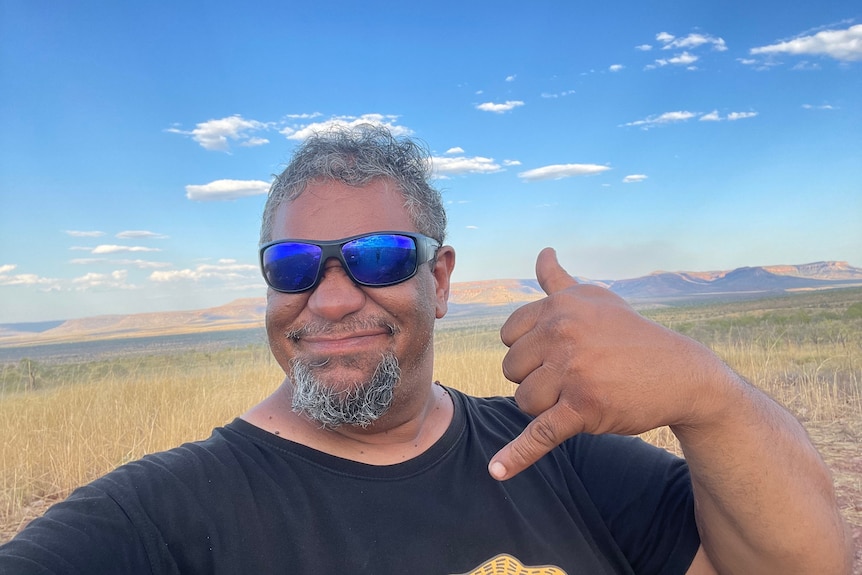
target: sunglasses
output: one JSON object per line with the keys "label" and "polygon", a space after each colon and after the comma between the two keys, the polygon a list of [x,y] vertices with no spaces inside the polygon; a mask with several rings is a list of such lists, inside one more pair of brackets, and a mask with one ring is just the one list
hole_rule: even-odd
{"label": "sunglasses", "polygon": [[384,231],[354,236],[334,241],[317,241],[294,239],[283,239],[264,244],[260,249],[260,264],[265,281],[273,290],[284,293],[299,293],[316,287],[321,280],[324,264],[329,258],[337,259],[350,278],[358,285],[373,287],[383,287],[400,283],[414,276],[421,265],[434,257],[441,244],[437,240],[418,233]]}

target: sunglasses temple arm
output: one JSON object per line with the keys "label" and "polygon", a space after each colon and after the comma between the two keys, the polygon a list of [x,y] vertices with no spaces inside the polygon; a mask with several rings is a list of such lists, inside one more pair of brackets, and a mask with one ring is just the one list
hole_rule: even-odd
{"label": "sunglasses temple arm", "polygon": [[423,241],[425,249],[425,255],[424,262],[432,261],[436,261],[437,251],[442,247],[440,243],[435,239],[430,237],[424,237]]}

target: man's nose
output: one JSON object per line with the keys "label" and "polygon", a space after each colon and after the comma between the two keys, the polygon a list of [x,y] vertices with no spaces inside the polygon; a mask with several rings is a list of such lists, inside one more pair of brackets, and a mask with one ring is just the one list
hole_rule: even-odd
{"label": "man's nose", "polygon": [[333,321],[338,321],[350,314],[361,309],[364,305],[366,296],[362,288],[354,283],[346,271],[337,260],[333,258],[324,263],[324,267],[320,281],[309,297],[307,305],[310,311],[323,318]]}

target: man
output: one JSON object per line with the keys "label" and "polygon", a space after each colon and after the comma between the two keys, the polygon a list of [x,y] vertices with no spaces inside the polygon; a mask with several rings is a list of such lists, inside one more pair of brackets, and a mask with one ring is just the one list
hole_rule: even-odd
{"label": "man", "polygon": [[[84,487],[36,521],[0,552],[0,571],[16,573],[554,573],[813,573],[850,573],[850,542],[836,505],[828,471],[795,419],[736,375],[705,347],[644,319],[608,290],[577,284],[559,265],[552,249],[539,254],[535,271],[547,298],[518,309],[501,329],[508,350],[502,371],[519,386],[514,398],[475,399],[433,381],[433,327],[445,314],[455,251],[444,243],[445,217],[439,194],[426,183],[427,159],[415,144],[368,126],[319,135],[306,142],[272,186],[262,225],[261,266],[269,287],[266,322],[271,351],[288,376],[272,395],[208,439],[133,462]],[[670,425],[685,451],[685,462],[629,436],[663,425]]]}

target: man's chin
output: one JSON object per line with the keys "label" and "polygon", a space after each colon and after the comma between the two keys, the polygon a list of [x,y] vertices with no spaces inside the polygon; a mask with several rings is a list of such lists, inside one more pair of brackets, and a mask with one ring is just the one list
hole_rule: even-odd
{"label": "man's chin", "polygon": [[293,361],[293,410],[303,413],[327,427],[337,427],[343,425],[353,425],[367,427],[387,411],[393,399],[393,393],[400,376],[397,359],[392,354],[382,356],[376,364],[364,365],[351,362],[347,366],[332,358],[328,361],[311,361],[316,367],[298,360]]}
{"label": "man's chin", "polygon": [[373,433],[375,430],[375,426],[382,418],[385,422],[385,417],[392,406],[381,409],[372,417],[368,417],[360,421],[336,421],[329,419],[317,417],[314,413],[304,410],[299,410],[300,413],[310,421],[322,428],[331,430],[340,429],[350,430],[357,433]]}

